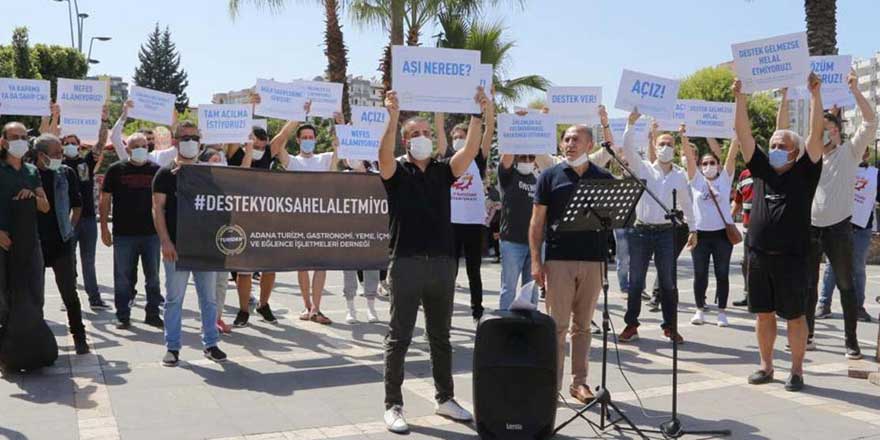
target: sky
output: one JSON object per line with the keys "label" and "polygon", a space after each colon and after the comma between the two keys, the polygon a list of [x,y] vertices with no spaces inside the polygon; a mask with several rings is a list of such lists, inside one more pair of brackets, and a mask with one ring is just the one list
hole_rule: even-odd
{"label": "sky", "polygon": [[[509,64],[502,67],[502,79],[537,73],[559,86],[602,86],[605,106],[612,108],[623,68],[679,79],[701,68],[731,60],[730,44],[805,30],[803,0],[610,0],[526,0],[522,9],[512,0],[500,0],[500,5],[486,9],[484,20],[502,22],[506,28],[506,38],[516,41]],[[89,73],[121,76],[129,82],[138,63],[138,51],[157,22],[163,27],[169,26],[191,84],[187,90],[192,105],[210,102],[213,93],[252,87],[257,77],[284,81],[321,75],[327,65],[323,50],[324,13],[317,1],[290,0],[284,9],[274,12],[254,7],[246,0],[237,19],[230,18],[225,0],[78,0],[80,12],[89,14],[84,27],[84,51],[88,51],[90,36],[110,36],[111,42],[95,41],[91,57],[100,61]],[[14,27],[24,25],[30,29],[30,43],[70,45],[70,34],[67,3],[45,0],[1,0],[0,18],[6,25],[0,35],[0,44],[8,44]],[[838,52],[862,59],[880,51],[880,9],[875,0],[846,0],[838,2]],[[343,11],[343,31],[349,51],[349,74],[380,77],[377,69],[387,38],[381,29],[355,25]],[[433,45],[436,29],[428,29],[422,33],[423,45]],[[611,110],[612,116],[623,116],[623,111]]]}

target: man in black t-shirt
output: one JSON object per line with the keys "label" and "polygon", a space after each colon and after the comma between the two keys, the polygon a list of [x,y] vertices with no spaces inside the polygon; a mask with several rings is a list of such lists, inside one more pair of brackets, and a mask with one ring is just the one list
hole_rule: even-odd
{"label": "man in black t-shirt", "polygon": [[[431,127],[426,119],[419,117],[410,118],[401,125],[401,137],[407,152],[405,157],[395,161],[394,149],[400,109],[396,92],[388,91],[384,100],[390,117],[379,150],[379,169],[388,197],[391,243],[390,283],[391,314],[388,333],[385,338],[385,409],[384,420],[389,431],[400,433],[407,432],[409,428],[404,418],[402,388],[405,356],[410,343],[420,304],[424,310],[436,391],[435,413],[459,421],[471,421],[473,416],[454,400],[450,335],[456,267],[452,239],[450,188],[460,175],[464,174],[479,150],[482,119],[478,116],[471,116],[466,145],[449,160],[432,159],[434,142]],[[485,112],[490,103],[480,88],[474,98]]]}
{"label": "man in black t-shirt", "polygon": [[[152,195],[151,184],[159,166],[149,161],[147,139],[142,133],[135,133],[129,137],[125,147],[130,159],[112,164],[105,174],[100,201],[101,238],[106,247],[113,246],[114,270],[114,298],[118,329],[130,328],[130,302],[134,293],[136,272],[138,259],[142,261],[147,300],[145,324],[161,328],[163,323],[159,313],[159,306],[163,300],[160,289],[159,272],[160,244],[151,217]],[[111,234],[108,224],[112,204],[113,230]]]}
{"label": "man in black t-shirt", "polygon": [[777,330],[777,316],[787,321],[787,330],[792,359],[791,373],[785,385],[787,391],[800,391],[803,387],[803,363],[807,341],[806,303],[807,299],[807,260],[810,238],[810,215],[812,202],[822,170],[823,143],[821,134],[824,129],[819,79],[811,73],[808,87],[811,95],[810,132],[805,146],[800,136],[790,130],[776,130],[769,142],[768,155],[756,147],[747,113],[748,99],[741,91],[741,83],[737,78],[733,87],[736,102],[735,129],[737,137],[741,143],[743,157],[753,177],[753,198],[749,229],[750,265],[748,293],[749,311],[757,314],[756,330],[761,360],[760,369],[748,377],[749,384],[763,384],[772,382],[774,373],[773,362],[773,351]]}
{"label": "man in black t-shirt", "polygon": [[528,242],[528,230],[537,181],[535,169],[535,155],[518,155],[502,154],[498,170],[498,178],[501,195],[500,229],[499,233],[501,261],[502,262],[499,310],[507,310],[515,298],[518,282],[521,277],[521,286],[531,282],[531,260]]}

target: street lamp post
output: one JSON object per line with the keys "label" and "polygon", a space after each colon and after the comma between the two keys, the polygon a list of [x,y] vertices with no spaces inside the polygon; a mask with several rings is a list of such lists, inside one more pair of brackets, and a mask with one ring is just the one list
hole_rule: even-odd
{"label": "street lamp post", "polygon": [[78,50],[82,53],[82,42],[83,36],[84,20],[90,16],[85,13],[78,13]]}
{"label": "street lamp post", "polygon": [[74,36],[73,25],[73,17],[72,6],[70,0],[54,0],[54,1],[59,2],[64,2],[66,1],[68,4],[69,14],[70,30],[71,44],[71,48],[76,47],[76,44]]}
{"label": "street lamp post", "polygon": [[102,41],[107,41],[111,40],[111,37],[91,37],[89,47],[87,58],[88,63],[87,64],[87,73],[91,64],[96,64],[99,62],[96,60],[92,60],[91,56],[93,44],[95,40]]}

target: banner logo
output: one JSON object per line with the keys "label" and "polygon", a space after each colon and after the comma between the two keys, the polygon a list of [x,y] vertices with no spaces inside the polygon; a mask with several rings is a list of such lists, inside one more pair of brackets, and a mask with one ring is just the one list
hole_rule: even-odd
{"label": "banner logo", "polygon": [[216,236],[216,246],[221,253],[227,256],[232,256],[241,254],[247,246],[247,237],[244,229],[237,225],[225,225],[218,229]]}

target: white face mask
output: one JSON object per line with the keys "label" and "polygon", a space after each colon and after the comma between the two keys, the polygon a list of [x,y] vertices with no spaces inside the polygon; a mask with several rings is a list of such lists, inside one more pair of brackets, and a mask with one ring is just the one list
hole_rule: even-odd
{"label": "white face mask", "polygon": [[420,137],[413,138],[409,140],[409,151],[413,158],[417,160],[423,160],[428,159],[433,151],[433,142],[428,138],[424,136],[418,136]]}
{"label": "white face mask", "polygon": [[78,146],[75,144],[66,144],[63,148],[63,153],[65,157],[72,158],[78,156]]}
{"label": "white face mask", "polygon": [[254,149],[252,153],[252,158],[253,160],[258,161],[262,159],[264,155],[265,151],[266,150],[260,150]]}
{"label": "white face mask", "polygon": [[8,142],[8,150],[9,154],[16,158],[21,159],[27,152],[29,148],[29,143],[25,140],[14,140]]}
{"label": "white face mask", "polygon": [[532,174],[535,168],[535,164],[532,162],[520,162],[516,164],[516,168],[518,172],[524,175]]}
{"label": "white face mask", "polygon": [[705,177],[711,179],[715,178],[718,174],[718,166],[716,165],[705,165],[703,166],[702,167],[702,172]]}
{"label": "white face mask", "polygon": [[586,163],[587,163],[589,159],[587,154],[585,153],[581,155],[581,156],[574,160],[566,159],[566,161],[570,167],[575,168],[581,166]]}
{"label": "white face mask", "polygon": [[47,168],[53,171],[57,171],[62,165],[62,159],[49,158],[49,162],[47,166]]}
{"label": "white face mask", "polygon": [[366,169],[362,161],[360,160],[350,160],[346,159],[346,162],[349,168],[356,172],[362,172],[366,171]]}
{"label": "white face mask", "polygon": [[198,154],[200,145],[198,141],[192,140],[187,141],[181,141],[178,146],[178,151],[181,157],[188,159],[194,159]]}
{"label": "white face mask", "polygon": [[663,163],[667,163],[671,162],[674,158],[674,149],[669,146],[661,146],[657,151],[657,157],[659,161]]}
{"label": "white face mask", "polygon": [[453,148],[455,151],[459,151],[465,147],[466,141],[465,139],[457,139],[453,141]]}
{"label": "white face mask", "polygon": [[131,154],[130,160],[136,163],[146,163],[148,156],[148,151],[146,147],[140,147],[132,149]]}

